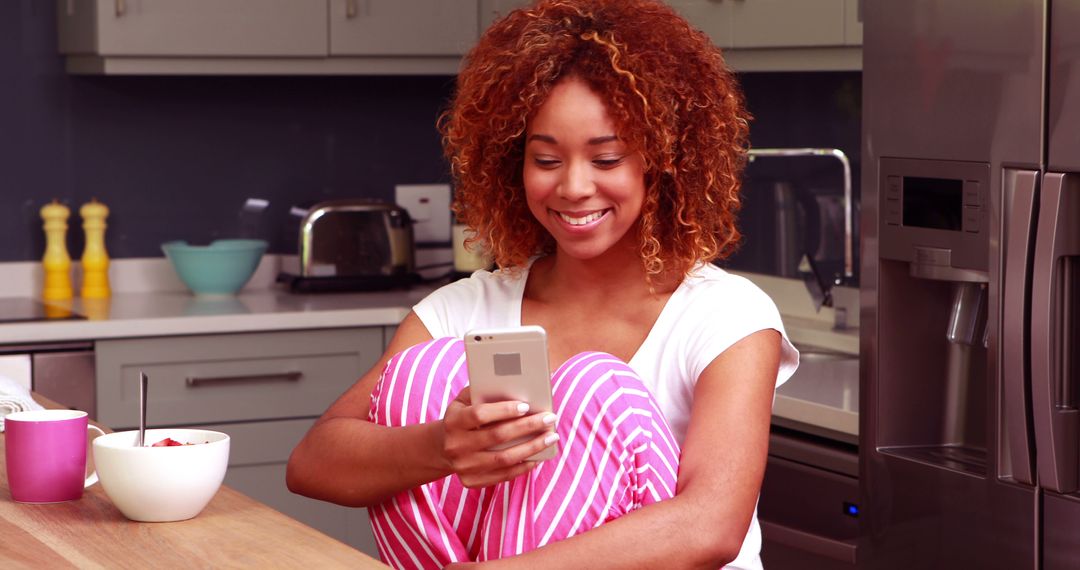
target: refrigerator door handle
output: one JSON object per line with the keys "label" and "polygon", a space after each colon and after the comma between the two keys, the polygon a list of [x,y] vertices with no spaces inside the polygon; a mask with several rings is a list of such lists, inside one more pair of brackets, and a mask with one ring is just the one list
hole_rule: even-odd
{"label": "refrigerator door handle", "polygon": [[1030,401],[1027,384],[1028,329],[1024,326],[1030,289],[1031,245],[1034,234],[1034,218],[1039,172],[1025,171],[1006,171],[1006,201],[1003,301],[1001,326],[1002,346],[1003,418],[1006,434],[1008,464],[999,469],[999,477],[1012,479],[1023,484],[1034,484],[1031,460]]}
{"label": "refrigerator door handle", "polygon": [[1032,281],[1031,347],[1030,366],[1039,481],[1042,487],[1060,493],[1072,493],[1078,489],[1078,468],[1077,449],[1080,442],[1080,413],[1069,399],[1060,364],[1064,358],[1060,328],[1061,312],[1058,298],[1066,295],[1059,283],[1061,275],[1059,260],[1067,255],[1074,255],[1075,239],[1070,239],[1071,226],[1076,224],[1078,199],[1074,195],[1078,187],[1072,175],[1048,172],[1043,178]]}

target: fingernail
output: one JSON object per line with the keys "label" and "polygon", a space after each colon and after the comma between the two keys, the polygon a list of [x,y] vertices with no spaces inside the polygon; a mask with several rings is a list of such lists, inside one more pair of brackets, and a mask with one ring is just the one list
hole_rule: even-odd
{"label": "fingernail", "polygon": [[524,414],[528,412],[529,410],[529,405],[526,403],[519,403],[517,406],[517,410],[519,414]]}
{"label": "fingernail", "polygon": [[549,446],[553,444],[559,440],[559,435],[553,432],[547,435],[544,440],[544,443]]}
{"label": "fingernail", "polygon": [[553,425],[557,420],[557,416],[552,413],[547,413],[542,418],[542,422],[547,425]]}

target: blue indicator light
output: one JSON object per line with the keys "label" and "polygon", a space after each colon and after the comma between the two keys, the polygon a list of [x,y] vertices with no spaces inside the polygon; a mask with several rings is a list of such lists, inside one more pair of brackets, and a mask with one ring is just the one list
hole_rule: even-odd
{"label": "blue indicator light", "polygon": [[843,502],[843,509],[845,514],[852,517],[858,517],[859,512],[859,508],[857,504],[852,503],[848,502]]}

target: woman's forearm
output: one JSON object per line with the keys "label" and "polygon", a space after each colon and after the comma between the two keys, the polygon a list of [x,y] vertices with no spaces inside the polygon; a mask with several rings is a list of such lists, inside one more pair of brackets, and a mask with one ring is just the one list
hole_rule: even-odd
{"label": "woman's forearm", "polygon": [[701,498],[685,495],[678,495],[671,499],[650,505],[573,537],[515,557],[501,559],[484,565],[494,568],[519,568],[527,570],[535,568],[706,568],[714,570],[730,562],[737,556],[747,529],[740,521],[716,521],[716,509],[702,503]]}
{"label": "woman's forearm", "polygon": [[352,387],[335,402],[305,436],[290,456],[286,476],[287,487],[294,493],[347,506],[370,506],[381,502],[400,492],[446,476],[450,470],[442,450],[444,433],[442,421],[435,421],[403,427],[389,427],[367,421],[372,390],[377,386],[390,358],[409,347],[430,340],[431,336],[415,314],[410,312],[402,321],[382,358]]}
{"label": "woman's forearm", "polygon": [[331,417],[323,420],[313,428],[293,451],[288,464],[286,482],[291,491],[309,497],[348,506],[370,506],[381,502],[400,492],[446,476],[450,473],[449,465],[443,460],[440,422],[432,422],[404,427],[386,427],[353,417]]}

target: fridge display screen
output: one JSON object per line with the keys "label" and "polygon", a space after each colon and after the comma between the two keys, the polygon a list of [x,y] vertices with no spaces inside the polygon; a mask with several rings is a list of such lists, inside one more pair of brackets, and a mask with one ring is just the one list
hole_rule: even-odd
{"label": "fridge display screen", "polygon": [[911,226],[956,231],[962,231],[963,205],[963,180],[957,179],[914,177],[903,177],[903,189],[902,222],[904,226]]}

